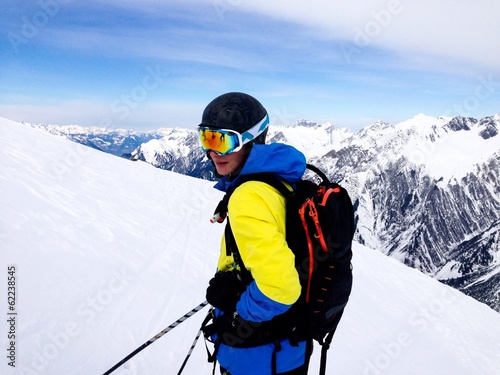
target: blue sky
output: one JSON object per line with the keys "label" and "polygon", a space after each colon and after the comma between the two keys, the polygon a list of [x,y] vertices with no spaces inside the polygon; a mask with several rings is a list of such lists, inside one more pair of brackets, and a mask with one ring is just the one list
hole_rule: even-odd
{"label": "blue sky", "polygon": [[162,127],[196,127],[206,104],[216,96],[229,91],[245,91],[261,101],[269,112],[272,124],[293,124],[299,119],[327,122],[357,130],[380,119],[394,124],[422,113],[434,116],[470,116],[479,118],[500,113],[500,3],[496,0],[445,0],[331,1],[190,0],[127,0],[80,1],[62,0],[4,0],[0,14],[0,116],[17,121],[137,129],[156,129]]}

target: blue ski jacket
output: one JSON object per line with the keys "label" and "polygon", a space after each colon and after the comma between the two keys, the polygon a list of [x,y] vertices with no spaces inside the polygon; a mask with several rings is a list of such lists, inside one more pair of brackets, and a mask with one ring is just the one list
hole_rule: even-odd
{"label": "blue ski jacket", "polygon": [[[237,313],[244,319],[251,322],[265,322],[288,310],[299,297],[301,289],[299,277],[294,264],[294,256],[286,242],[286,199],[274,188],[265,183],[257,181],[248,181],[239,186],[233,193],[229,202],[228,213],[231,224],[231,228],[243,262],[252,275],[253,281],[242,294],[236,306]],[[264,172],[272,172],[279,178],[292,185],[300,180],[306,168],[306,161],[304,155],[293,147],[278,143],[266,145],[258,144],[254,145],[238,177],[232,182],[225,176],[214,187],[225,192],[242,175]],[[250,348],[235,348],[221,344],[217,354],[218,363],[233,375],[271,375],[272,367],[272,355],[275,348],[274,343]],[[301,366],[305,360],[306,342],[300,342],[295,347],[286,339],[281,342],[281,348],[276,354],[277,373],[287,372]],[[218,271],[229,271],[237,267],[232,255],[226,255],[225,240],[223,235],[218,265]],[[223,314],[217,309],[215,314]]]}

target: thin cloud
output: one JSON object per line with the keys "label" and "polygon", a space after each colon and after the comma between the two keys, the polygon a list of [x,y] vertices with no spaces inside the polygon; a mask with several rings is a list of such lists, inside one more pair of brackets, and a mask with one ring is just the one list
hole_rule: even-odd
{"label": "thin cloud", "polygon": [[280,0],[271,2],[260,0],[253,1],[239,1],[239,8],[290,21],[320,30],[331,38],[343,40],[361,48],[367,45],[380,47],[389,50],[446,57],[497,69],[500,68],[500,26],[498,19],[500,12],[500,2],[491,0],[481,0],[472,2],[467,0],[430,0],[410,1],[396,0],[367,2],[359,0],[354,0],[349,2],[320,0],[304,1],[286,1]]}
{"label": "thin cloud", "polygon": [[[293,123],[299,117],[313,120],[342,119],[349,125],[355,119],[376,117],[389,121],[406,119],[420,112],[435,116],[450,111],[455,115],[466,114],[478,117],[498,112],[499,71],[500,65],[500,23],[495,19],[499,12],[500,3],[490,1],[445,0],[331,1],[192,0],[188,2],[179,0],[110,0],[82,2],[57,2],[60,7],[45,20],[40,16],[45,3],[7,0],[13,7],[8,6],[0,22],[7,35],[18,34],[27,40],[13,49],[8,38],[3,40],[0,103],[0,115],[28,121],[89,124],[98,126],[102,119],[110,118],[119,127],[190,126],[196,122],[206,103],[220,93],[237,90],[249,92],[260,99],[286,123]],[[39,26],[29,35],[22,34],[27,22],[32,22],[37,14]],[[151,81],[150,69],[161,71],[161,81]],[[129,109],[122,107],[126,96],[136,97]]]}

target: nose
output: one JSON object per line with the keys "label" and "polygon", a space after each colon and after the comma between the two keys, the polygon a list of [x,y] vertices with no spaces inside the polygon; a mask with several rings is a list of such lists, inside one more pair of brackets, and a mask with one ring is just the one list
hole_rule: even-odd
{"label": "nose", "polygon": [[210,158],[218,158],[221,156],[219,155],[215,152],[216,151],[211,150],[210,149],[209,154]]}

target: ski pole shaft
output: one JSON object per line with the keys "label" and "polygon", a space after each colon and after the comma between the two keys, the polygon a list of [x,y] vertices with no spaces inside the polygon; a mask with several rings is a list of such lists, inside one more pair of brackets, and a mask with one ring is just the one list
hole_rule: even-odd
{"label": "ski pole shaft", "polygon": [[206,300],[181,317],[173,323],[161,331],[139,347],[132,352],[111,368],[102,375],[109,375],[115,370],[144,349],[151,344],[163,336],[177,326],[202,309],[209,303]]}
{"label": "ski pole shaft", "polygon": [[197,334],[194,340],[186,357],[180,369],[179,370],[177,375],[181,375],[181,374],[193,351],[200,336],[202,332],[202,329],[200,329]]}

